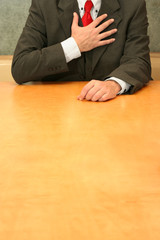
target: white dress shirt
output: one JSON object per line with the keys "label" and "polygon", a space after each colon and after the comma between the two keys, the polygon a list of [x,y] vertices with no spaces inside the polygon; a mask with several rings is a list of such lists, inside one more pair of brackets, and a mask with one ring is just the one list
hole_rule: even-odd
{"label": "white dress shirt", "polygon": [[[74,59],[75,59],[81,56],[81,53],[77,44],[73,37],[71,37],[61,42],[61,43],[65,56],[67,63]],[[113,80],[117,82],[121,86],[121,90],[118,94],[118,95],[128,91],[131,85],[120,79],[113,76],[113,77],[108,78],[105,80]],[[91,15],[93,20],[95,20],[96,19],[101,6],[101,0],[92,0],[93,6],[93,7],[91,10]],[[83,16],[85,11],[84,8],[84,7],[86,0],[77,0],[79,8],[79,12],[82,19]]]}

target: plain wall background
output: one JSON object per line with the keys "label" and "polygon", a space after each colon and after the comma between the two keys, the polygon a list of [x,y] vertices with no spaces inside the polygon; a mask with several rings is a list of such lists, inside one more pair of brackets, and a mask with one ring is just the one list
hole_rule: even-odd
{"label": "plain wall background", "polygon": [[[21,33],[28,15],[28,11],[31,3],[31,0],[0,0],[0,55],[12,55],[14,51],[17,41]],[[160,52],[160,0],[146,0],[147,6],[148,15],[149,23],[149,29],[148,33],[150,37],[150,50],[153,52]],[[46,4],[47,4],[47,0],[46,0]],[[68,1],[70,0],[65,0]]]}

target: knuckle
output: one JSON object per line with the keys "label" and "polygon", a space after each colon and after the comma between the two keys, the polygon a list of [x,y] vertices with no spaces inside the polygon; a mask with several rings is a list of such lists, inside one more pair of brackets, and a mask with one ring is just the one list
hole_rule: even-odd
{"label": "knuckle", "polygon": [[104,102],[106,100],[104,96],[102,96],[99,101]]}
{"label": "knuckle", "polygon": [[110,35],[109,32],[106,32],[105,35],[105,37],[108,37]]}
{"label": "knuckle", "polygon": [[97,81],[94,79],[93,79],[89,82],[94,83]]}
{"label": "knuckle", "polygon": [[92,100],[92,102],[96,102],[97,100],[98,99],[94,98],[90,100]]}
{"label": "knuckle", "polygon": [[108,21],[110,20],[107,20],[104,24],[104,26],[105,28],[109,26],[109,22]]}
{"label": "knuckle", "polygon": [[92,95],[88,93],[86,97],[86,100],[90,100],[92,96]]}
{"label": "knuckle", "polygon": [[99,81],[100,82],[97,82],[98,87],[102,89],[103,87],[103,82]]}
{"label": "knuckle", "polygon": [[101,98],[102,96],[102,94],[100,93],[97,94],[97,99]]}
{"label": "knuckle", "polygon": [[91,30],[90,34],[93,38],[96,34],[96,29],[92,29],[92,32]]}
{"label": "knuckle", "polygon": [[100,16],[96,19],[101,20],[103,19],[103,15]]}
{"label": "knuckle", "polygon": [[104,18],[104,16],[102,15],[97,18],[97,23],[100,23]]}
{"label": "knuckle", "polygon": [[108,94],[106,94],[108,93],[105,94],[100,98],[104,101],[108,100]]}
{"label": "knuckle", "polygon": [[110,31],[106,33],[106,36],[110,36],[114,33],[111,31]]}
{"label": "knuckle", "polygon": [[110,44],[115,41],[112,39],[108,39],[110,40],[106,40],[106,44]]}
{"label": "knuckle", "polygon": [[104,42],[105,41],[99,41],[97,45],[97,46],[101,46],[105,45]]}
{"label": "knuckle", "polygon": [[86,92],[86,89],[84,89],[81,91],[81,95],[83,95],[84,96]]}
{"label": "knuckle", "polygon": [[101,98],[103,101],[105,98],[104,94]]}
{"label": "knuckle", "polygon": [[96,101],[101,98],[101,94],[100,93],[96,93],[92,99],[94,100],[92,101]]}
{"label": "knuckle", "polygon": [[96,47],[99,40],[99,38],[95,38],[97,39],[93,40],[92,44],[94,48],[95,47]]}
{"label": "knuckle", "polygon": [[98,99],[97,95],[94,95],[91,100],[94,102],[96,102]]}
{"label": "knuckle", "polygon": [[111,30],[107,32],[109,36],[110,35],[113,33],[113,30]]}
{"label": "knuckle", "polygon": [[100,28],[101,32],[106,28],[106,24],[104,23],[100,25]]}
{"label": "knuckle", "polygon": [[99,33],[97,28],[94,28],[93,31],[94,35],[97,35]]}

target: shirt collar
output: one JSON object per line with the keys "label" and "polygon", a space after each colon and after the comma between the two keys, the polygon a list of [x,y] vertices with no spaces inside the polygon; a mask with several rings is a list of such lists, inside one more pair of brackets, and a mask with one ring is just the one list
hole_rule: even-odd
{"label": "shirt collar", "polygon": [[[101,0],[92,0],[92,2],[94,6],[95,9],[99,10],[101,5]],[[77,0],[77,1],[79,5],[79,6],[84,7],[86,0]]]}

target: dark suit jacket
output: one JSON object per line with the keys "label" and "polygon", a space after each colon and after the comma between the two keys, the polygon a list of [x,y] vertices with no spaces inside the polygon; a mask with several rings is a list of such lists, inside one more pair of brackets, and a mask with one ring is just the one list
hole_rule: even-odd
{"label": "dark suit jacket", "polygon": [[[83,53],[81,57],[73,60],[67,64],[65,58],[60,42],[71,36],[71,28],[73,17],[73,12],[76,11],[79,15],[78,4],[76,0],[32,0],[32,3],[27,21],[19,40],[15,51],[12,66],[12,74],[16,82],[20,84],[30,81],[41,80],[50,80],[54,81],[59,79],[67,81],[84,81],[94,79],[103,80],[107,77],[113,76],[121,79],[133,85],[128,93],[133,93],[143,87],[151,78],[151,71],[148,45],[149,41],[147,34],[148,23],[147,19],[145,1],[143,0],[103,0],[99,14],[108,13],[108,18],[114,18],[115,22],[105,31],[114,28],[118,28],[118,31],[115,35],[116,40],[114,43],[94,49],[89,52]],[[82,25],[81,18],[78,24]]]}

